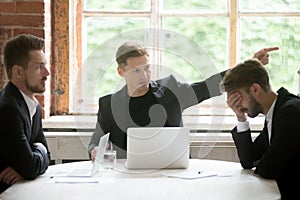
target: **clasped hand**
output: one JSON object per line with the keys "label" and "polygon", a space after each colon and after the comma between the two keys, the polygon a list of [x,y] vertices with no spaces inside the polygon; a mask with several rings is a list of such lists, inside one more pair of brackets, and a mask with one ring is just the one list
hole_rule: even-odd
{"label": "clasped hand", "polygon": [[3,170],[0,174],[0,182],[2,182],[6,184],[11,185],[21,180],[23,180],[23,177],[17,172],[12,168],[11,167],[7,167],[7,168]]}

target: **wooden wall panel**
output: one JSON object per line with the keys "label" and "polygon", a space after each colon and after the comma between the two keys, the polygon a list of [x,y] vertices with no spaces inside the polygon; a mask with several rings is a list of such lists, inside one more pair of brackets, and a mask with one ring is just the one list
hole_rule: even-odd
{"label": "wooden wall panel", "polygon": [[51,115],[55,115],[68,114],[69,112],[69,1],[63,0],[53,0],[52,3],[52,55],[53,57],[51,71]]}

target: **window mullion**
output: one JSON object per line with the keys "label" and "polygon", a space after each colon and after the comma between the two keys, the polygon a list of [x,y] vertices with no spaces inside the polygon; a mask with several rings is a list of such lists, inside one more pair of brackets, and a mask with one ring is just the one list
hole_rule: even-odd
{"label": "window mullion", "polygon": [[161,19],[160,12],[162,3],[161,2],[163,1],[157,0],[150,0],[151,2],[151,11],[150,20],[149,41],[149,45],[152,47],[151,52],[150,63],[154,63],[156,64],[152,66],[152,75],[153,79],[157,79],[160,75],[162,71],[162,67],[161,69],[162,63],[162,53],[160,49],[161,45],[160,37],[161,31]]}
{"label": "window mullion", "polygon": [[230,0],[228,1],[229,15],[229,39],[228,44],[229,50],[228,48],[229,56],[229,67],[233,67],[236,63],[237,62],[237,58],[239,58],[239,50],[238,52],[239,40],[240,36],[239,35],[239,25],[238,6],[238,0]]}

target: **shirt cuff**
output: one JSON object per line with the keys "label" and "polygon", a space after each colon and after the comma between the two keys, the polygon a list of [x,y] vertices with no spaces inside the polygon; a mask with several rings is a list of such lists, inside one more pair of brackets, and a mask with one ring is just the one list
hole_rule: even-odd
{"label": "shirt cuff", "polygon": [[41,143],[35,143],[36,146],[38,146],[43,149],[43,151],[47,154],[48,153],[46,147]]}
{"label": "shirt cuff", "polygon": [[237,126],[237,132],[239,132],[237,133],[246,131],[250,128],[249,124],[249,121],[246,121],[242,122],[238,121]]}

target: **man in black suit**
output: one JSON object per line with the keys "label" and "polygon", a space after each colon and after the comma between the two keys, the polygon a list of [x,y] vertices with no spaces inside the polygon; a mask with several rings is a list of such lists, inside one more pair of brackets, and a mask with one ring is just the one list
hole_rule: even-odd
{"label": "man in black suit", "polygon": [[[281,88],[276,92],[273,91],[269,83],[269,77],[267,71],[257,59],[251,59],[237,65],[227,72],[224,77],[222,87],[228,93],[227,101],[228,105],[236,114],[238,121],[237,127],[234,128],[232,132],[233,139],[237,148],[240,161],[243,168],[248,169],[255,168],[255,172],[261,176],[268,179],[275,179],[281,193],[282,199],[293,199],[299,197],[300,179],[300,172],[299,168],[300,160],[300,128],[299,124],[300,114],[300,99],[296,96],[288,92],[285,88]],[[252,141],[250,128],[247,119],[246,114],[250,117],[255,117],[262,112],[266,119],[264,127],[260,134]]]}
{"label": "man in black suit", "polygon": [[[119,75],[125,79],[126,85],[119,91],[113,94],[107,95],[99,99],[99,105],[98,118],[95,131],[91,139],[88,150],[92,160],[94,160],[97,150],[100,137],[110,131],[110,139],[114,145],[114,148],[118,150],[118,157],[122,158],[126,157],[127,141],[127,136],[126,132],[128,127],[159,127],[182,126],[182,112],[189,107],[212,97],[220,95],[219,84],[225,72],[225,71],[214,75],[203,81],[192,83],[191,84],[178,82],[173,75],[153,82],[150,78],[151,71],[148,59],[148,54],[144,46],[131,42],[126,42],[118,48],[116,55],[116,60],[118,64],[117,70]],[[268,52],[274,50],[279,49],[275,47],[262,50],[253,55],[260,59],[266,64],[268,63]]]}
{"label": "man in black suit", "polygon": [[45,172],[49,165],[50,155],[42,127],[42,117],[41,108],[38,101],[34,96],[35,93],[41,93],[45,91],[45,83],[49,74],[46,68],[46,60],[43,52],[44,44],[44,40],[40,38],[30,35],[22,34],[8,41],[4,47],[4,63],[9,81],[4,89],[0,93],[0,125],[1,129],[0,134],[0,193],[16,182],[23,179],[33,179]]}

